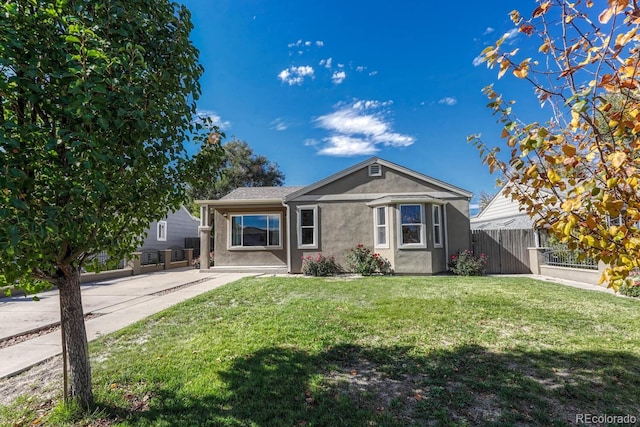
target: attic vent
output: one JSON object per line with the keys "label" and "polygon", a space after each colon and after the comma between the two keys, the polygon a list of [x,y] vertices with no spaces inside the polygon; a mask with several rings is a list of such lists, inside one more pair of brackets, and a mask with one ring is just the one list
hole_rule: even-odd
{"label": "attic vent", "polygon": [[370,164],[368,168],[369,176],[382,176],[382,169],[380,164]]}

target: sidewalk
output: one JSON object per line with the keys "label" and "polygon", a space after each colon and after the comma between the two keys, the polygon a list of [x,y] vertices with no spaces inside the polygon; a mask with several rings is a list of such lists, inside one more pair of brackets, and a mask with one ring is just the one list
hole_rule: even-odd
{"label": "sidewalk", "polygon": [[[82,285],[82,298],[85,315],[92,315],[85,323],[89,342],[100,336],[116,331],[180,302],[239,279],[258,274],[234,273],[200,273],[198,269],[186,268],[158,272],[150,274],[98,282]],[[38,294],[40,301],[34,301],[29,297],[19,296],[7,298],[0,298],[0,341],[26,334],[59,323],[60,316],[58,294],[57,290]],[[0,379],[15,375],[29,368],[61,353],[61,335],[59,329],[0,349]]]}

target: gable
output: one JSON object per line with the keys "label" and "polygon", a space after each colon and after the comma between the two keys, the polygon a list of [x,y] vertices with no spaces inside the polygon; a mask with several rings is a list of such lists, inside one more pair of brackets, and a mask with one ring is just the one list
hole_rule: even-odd
{"label": "gable", "polygon": [[377,198],[392,194],[397,195],[409,194],[416,195],[427,195],[438,198],[470,198],[472,194],[466,191],[429,177],[378,158],[372,158],[291,194],[287,197],[287,201],[301,201],[321,198],[326,199],[333,199],[348,198],[367,195],[371,198]]}

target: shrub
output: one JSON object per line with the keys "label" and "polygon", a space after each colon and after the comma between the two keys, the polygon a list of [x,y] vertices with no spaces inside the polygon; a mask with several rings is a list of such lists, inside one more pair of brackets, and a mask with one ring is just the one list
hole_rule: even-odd
{"label": "shrub", "polygon": [[454,274],[462,276],[478,276],[486,274],[486,268],[488,260],[485,254],[483,253],[479,256],[475,256],[472,251],[466,250],[459,254],[451,256],[450,263],[450,269]]}
{"label": "shrub", "polygon": [[392,274],[391,264],[388,260],[377,253],[373,253],[370,249],[361,244],[360,244],[348,251],[346,257],[348,270],[355,273],[367,276],[378,273],[383,275]]}
{"label": "shrub", "polygon": [[618,292],[621,294],[626,296],[640,298],[640,272],[632,272],[627,281],[619,288]]}
{"label": "shrub", "polygon": [[[214,253],[212,250],[209,255],[209,267],[214,266]],[[199,269],[200,267],[200,257],[197,257],[197,258],[193,260],[193,264],[196,269]]]}
{"label": "shrub", "polygon": [[333,257],[326,257],[319,253],[316,258],[309,256],[302,258],[303,262],[302,271],[304,275],[320,277],[337,275],[342,270]]}

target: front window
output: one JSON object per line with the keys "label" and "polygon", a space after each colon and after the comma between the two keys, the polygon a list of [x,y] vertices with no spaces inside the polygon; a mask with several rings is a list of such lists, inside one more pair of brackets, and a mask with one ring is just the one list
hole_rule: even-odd
{"label": "front window", "polygon": [[231,247],[280,247],[281,223],[281,218],[280,214],[248,214],[244,215],[231,215]]}
{"label": "front window", "polygon": [[442,216],[441,205],[433,205],[433,231],[434,247],[442,247],[442,220],[441,216]]}
{"label": "front window", "polygon": [[318,229],[317,224],[317,207],[313,206],[314,207],[299,207],[297,211],[298,227],[298,246],[302,248],[316,249],[318,245],[317,240],[317,233]]}
{"label": "front window", "polygon": [[400,218],[401,228],[400,232],[401,244],[403,246],[424,246],[424,223],[423,206],[418,204],[414,205],[400,205]]}
{"label": "front window", "polygon": [[375,247],[378,248],[388,248],[388,228],[387,207],[376,207],[374,210],[374,225]]}

